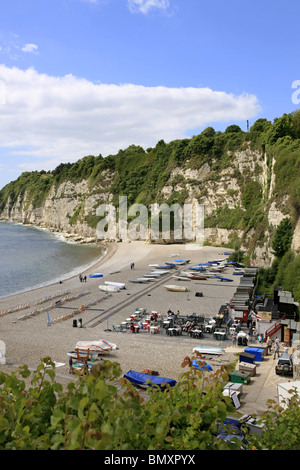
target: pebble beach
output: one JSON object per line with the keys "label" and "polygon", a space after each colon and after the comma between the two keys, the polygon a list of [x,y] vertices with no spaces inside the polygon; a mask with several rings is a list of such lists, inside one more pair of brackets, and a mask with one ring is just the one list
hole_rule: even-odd
{"label": "pebble beach", "polygon": [[[48,356],[57,364],[56,371],[56,379],[64,384],[75,378],[69,374],[68,351],[74,350],[77,341],[92,341],[102,339],[117,345],[117,349],[104,357],[120,364],[123,374],[132,369],[138,371],[146,369],[158,371],[159,375],[177,380],[186,369],[182,368],[183,358],[193,356],[193,347],[206,344],[225,348],[226,353],[223,357],[210,357],[210,364],[216,367],[236,361],[237,349],[233,348],[231,338],[221,343],[210,335],[197,339],[184,334],[180,336],[168,336],[162,327],[156,335],[144,330],[135,335],[128,330],[120,332],[114,331],[114,327],[121,324],[139,308],[144,309],[148,312],[155,311],[166,317],[169,309],[182,315],[203,315],[207,321],[218,313],[220,306],[229,302],[233,295],[239,282],[239,276],[232,276],[232,268],[226,268],[226,276],[232,278],[233,282],[225,282],[212,278],[204,280],[180,281],[172,277],[176,273],[172,270],[158,280],[145,284],[133,283],[129,281],[142,277],[156,268],[152,265],[163,265],[167,262],[172,263],[176,258],[189,259],[191,263],[176,268],[177,273],[192,266],[214,260],[226,259],[226,249],[217,247],[187,245],[149,244],[142,241],[125,242],[105,244],[106,252],[88,271],[81,274],[87,278],[86,282],[80,282],[78,275],[59,283],[0,299],[0,340],[4,342],[6,347],[6,364],[0,364],[0,370],[10,372],[25,364],[34,371],[42,358]],[[103,285],[105,281],[125,283],[126,288],[109,295],[99,289],[99,285]],[[186,285],[188,292],[166,291],[164,284]],[[66,291],[73,299],[62,303],[60,309],[55,303],[66,296]],[[82,319],[82,327],[74,327],[74,320]],[[102,273],[102,278],[90,278],[89,274]],[[203,296],[196,296],[196,292],[201,292]]]}

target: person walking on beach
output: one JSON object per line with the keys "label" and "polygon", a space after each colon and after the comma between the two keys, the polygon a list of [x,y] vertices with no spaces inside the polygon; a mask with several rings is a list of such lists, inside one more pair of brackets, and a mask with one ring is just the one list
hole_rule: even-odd
{"label": "person walking on beach", "polygon": [[236,345],[237,335],[237,331],[235,331],[237,330],[233,331],[232,336],[232,341],[233,345]]}
{"label": "person walking on beach", "polygon": [[270,337],[271,336],[268,336],[267,341],[266,345],[267,344],[268,352],[270,355],[272,346],[272,341]]}
{"label": "person walking on beach", "polygon": [[69,361],[69,373],[72,374],[73,374],[73,361],[72,356],[70,356]]}
{"label": "person walking on beach", "polygon": [[273,359],[275,359],[276,355],[279,357],[279,339],[276,337],[274,345],[274,354]]}

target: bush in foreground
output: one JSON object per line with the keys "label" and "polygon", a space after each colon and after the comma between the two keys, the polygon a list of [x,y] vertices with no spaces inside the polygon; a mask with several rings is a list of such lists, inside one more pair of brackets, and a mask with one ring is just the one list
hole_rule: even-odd
{"label": "bush in foreground", "polygon": [[[188,372],[183,373],[177,386],[163,390],[149,387],[146,399],[124,378],[120,379],[121,371],[119,364],[108,361],[94,365],[89,375],[81,376],[75,381],[70,381],[65,388],[55,381],[55,366],[49,357],[42,359],[30,382],[30,386],[25,391],[25,380],[29,380],[30,374],[27,366],[22,366],[10,375],[0,372],[1,389],[0,394],[0,450],[177,450],[198,450],[239,449],[242,444],[238,441],[227,442],[217,438],[217,422],[235,411],[229,398],[222,395],[223,387],[228,378],[227,369],[223,368],[215,373],[202,372],[192,367],[190,358],[185,358],[182,365],[188,367]],[[266,447],[266,443],[254,440],[249,448]],[[276,432],[274,439],[282,440],[285,431],[281,424],[280,435]],[[271,420],[273,426],[277,419],[273,414]],[[289,436],[292,431],[292,427],[288,429]],[[297,418],[293,415],[291,422]]]}

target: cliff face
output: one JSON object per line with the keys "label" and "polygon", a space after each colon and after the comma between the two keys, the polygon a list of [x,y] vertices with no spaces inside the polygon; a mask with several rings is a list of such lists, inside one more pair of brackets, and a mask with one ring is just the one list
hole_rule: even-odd
{"label": "cliff face", "polygon": [[[272,123],[263,118],[256,121],[248,133],[244,132],[236,125],[230,125],[222,134],[209,127],[200,134],[188,139],[176,140],[167,144],[161,139],[154,148],[146,149],[133,145],[115,155],[104,157],[87,156],[75,163],[60,164],[54,171],[25,172],[17,180],[0,189],[0,220],[35,225],[63,233],[75,239],[95,240],[97,236],[96,228],[100,218],[96,211],[100,204],[109,204],[116,209],[118,218],[119,196],[126,196],[128,208],[137,203],[142,204],[149,211],[152,204],[166,203],[170,208],[175,204],[183,208],[184,204],[202,204],[204,208],[204,242],[225,245],[232,248],[244,250],[256,265],[269,266],[272,260],[272,243],[276,229],[284,218],[288,217],[294,230],[291,246],[295,253],[300,250],[300,111],[291,115],[283,115]],[[191,224],[195,224],[194,216]]]}
{"label": "cliff face", "polygon": [[[251,258],[255,259],[255,264],[264,266],[269,265],[272,259],[271,244],[271,234],[288,212],[288,201],[281,200],[280,209],[273,197],[276,184],[274,169],[275,161],[258,151],[254,151],[248,147],[227,154],[229,164],[216,169],[215,162],[202,164],[199,168],[191,168],[188,161],[183,165],[174,167],[160,191],[158,197],[169,201],[173,194],[184,194],[184,202],[189,203],[197,202],[204,205],[205,215],[204,223],[205,229],[205,243],[220,244],[230,246],[237,243],[240,248],[248,250]],[[91,185],[89,178],[76,182],[68,180],[53,185],[39,207],[32,203],[28,189],[20,193],[17,198],[9,195],[0,215],[0,220],[34,225],[62,233],[78,241],[90,241],[96,239],[96,227],[97,223],[96,208],[102,203],[112,203],[115,197],[111,189],[117,175],[116,171],[104,170],[97,185]],[[268,228],[258,240],[256,225],[246,229],[233,222],[237,219],[246,214],[255,193],[260,194],[258,199],[264,218],[264,227]],[[293,238],[293,249],[297,251],[300,247],[300,226],[298,221]],[[232,216],[234,221],[230,222]]]}

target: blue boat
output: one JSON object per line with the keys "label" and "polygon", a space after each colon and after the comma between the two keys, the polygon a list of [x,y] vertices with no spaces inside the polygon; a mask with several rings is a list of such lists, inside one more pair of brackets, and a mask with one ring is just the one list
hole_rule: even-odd
{"label": "blue boat", "polygon": [[233,282],[233,279],[227,278],[220,276],[215,275],[216,280],[217,279],[220,279],[222,281]]}
{"label": "blue boat", "polygon": [[156,386],[160,387],[161,389],[165,389],[168,384],[171,387],[175,386],[177,382],[173,379],[162,377],[135,371],[134,370],[130,370],[123,376],[132,383],[141,387]]}
{"label": "blue boat", "polygon": [[201,266],[195,266],[188,269],[192,270],[201,271],[205,271],[206,269]]}
{"label": "blue boat", "polygon": [[95,273],[97,274],[92,274],[88,276],[91,278],[96,278],[103,277],[103,274],[99,273]]}
{"label": "blue boat", "polygon": [[179,264],[186,264],[190,262],[190,260],[176,259],[175,262]]}
{"label": "blue boat", "polygon": [[202,370],[206,370],[211,371],[213,370],[211,366],[207,363],[201,367],[200,366],[199,362],[201,363],[204,361],[198,360],[193,360],[192,362],[192,366],[193,366],[197,369]]}

